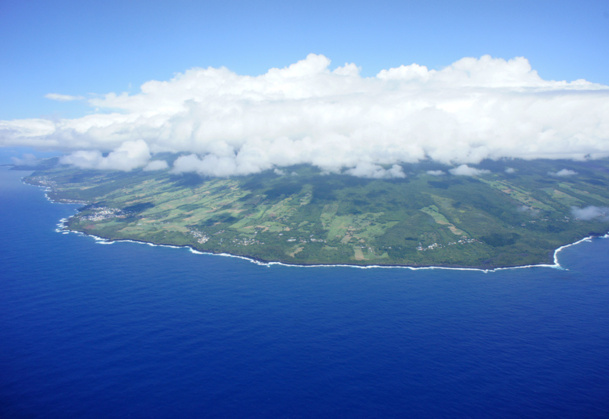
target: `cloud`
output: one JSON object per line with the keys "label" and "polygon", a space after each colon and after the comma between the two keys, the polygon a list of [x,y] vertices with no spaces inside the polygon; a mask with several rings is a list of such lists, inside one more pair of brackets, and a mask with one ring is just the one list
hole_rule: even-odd
{"label": "cloud", "polygon": [[446,174],[444,171],[440,170],[429,170],[428,169],[427,174],[434,176],[442,176]]}
{"label": "cloud", "polygon": [[150,153],[147,144],[141,140],[136,141],[129,141],[124,143],[106,156],[97,150],[91,151],[77,151],[61,158],[60,162],[64,164],[68,164],[87,169],[117,170],[128,171],[142,167],[147,164],[150,157]]}
{"label": "cloud", "polygon": [[603,221],[609,221],[609,207],[588,206],[583,208],[572,207],[571,210],[572,214],[576,219],[583,220],[588,220],[599,219]]}
{"label": "cloud", "polygon": [[375,164],[367,162],[359,163],[354,167],[345,171],[345,173],[351,175],[359,177],[380,179],[378,178],[402,178],[406,177],[402,169],[402,167],[396,164],[387,169]]}
{"label": "cloud", "polygon": [[49,93],[45,95],[45,98],[53,100],[58,101],[64,102],[69,101],[83,100],[85,98],[82,96],[75,96],[62,94],[54,93]]}
{"label": "cloud", "polygon": [[[477,164],[483,159],[516,158],[583,159],[609,156],[609,87],[580,80],[570,82],[543,80],[525,58],[503,59],[490,57],[464,58],[438,71],[415,63],[385,70],[372,77],[362,77],[357,66],[351,63],[332,69],[328,57],[311,54],[304,59],[284,68],[274,68],[259,76],[239,75],[226,68],[192,68],[166,81],[146,81],[137,94],[109,93],[87,101],[97,112],[80,118],[59,120],[27,119],[0,122],[0,146],[28,146],[63,150],[72,153],[62,161],[83,166],[127,169],[145,166],[151,155],[160,152],[183,153],[172,168],[176,172],[190,171],[212,176],[240,175],[298,164],[311,164],[329,172],[340,172],[369,177],[402,176],[399,164],[429,159],[452,165]],[[126,144],[140,143],[135,164],[125,162]],[[80,98],[76,96],[48,94],[57,100]]]}
{"label": "cloud", "polygon": [[155,171],[164,170],[168,168],[169,167],[167,162],[163,160],[151,160],[144,168],[145,171]]}
{"label": "cloud", "polygon": [[577,174],[577,172],[569,169],[561,169],[560,171],[556,172],[549,172],[550,176],[565,177],[572,176]]}
{"label": "cloud", "polygon": [[464,164],[449,170],[451,174],[461,176],[478,176],[482,174],[491,173],[487,170],[474,168]]}
{"label": "cloud", "polygon": [[519,207],[518,206],[518,211],[523,212],[535,217],[539,216],[540,212],[540,210],[534,208],[529,206],[523,205]]}
{"label": "cloud", "polygon": [[29,153],[25,153],[27,154],[23,154],[21,158],[17,157],[11,157],[12,162],[16,166],[33,166],[39,163],[40,160],[34,155]]}

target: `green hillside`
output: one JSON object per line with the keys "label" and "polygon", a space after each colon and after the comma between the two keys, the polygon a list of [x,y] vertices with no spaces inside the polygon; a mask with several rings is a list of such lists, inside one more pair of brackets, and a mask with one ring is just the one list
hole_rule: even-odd
{"label": "green hillside", "polygon": [[[304,166],[285,168],[278,174],[272,171],[247,176],[226,178],[203,178],[194,174],[172,174],[168,172],[116,172],[81,170],[65,166],[48,167],[33,173],[26,181],[51,187],[50,196],[55,199],[84,201],[86,205],[68,223],[68,228],[111,239],[131,239],[163,244],[187,245],[201,251],[232,253],[262,260],[301,264],[397,265],[469,267],[486,268],[551,263],[554,249],[587,236],[605,234],[609,229],[609,216],[602,214],[609,206],[609,160],[583,162],[538,160],[534,161],[507,160],[485,162],[475,167],[484,171],[476,176],[451,175],[448,167],[429,162],[402,166],[407,177],[398,179],[369,179],[337,174],[323,174],[316,168]],[[577,219],[572,209],[588,208],[595,218]]]}

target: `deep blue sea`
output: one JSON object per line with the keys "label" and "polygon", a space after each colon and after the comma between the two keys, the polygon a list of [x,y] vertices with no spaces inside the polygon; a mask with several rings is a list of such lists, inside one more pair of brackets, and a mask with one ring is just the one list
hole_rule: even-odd
{"label": "deep blue sea", "polygon": [[0,418],[111,418],[240,417],[301,418],[324,417],[609,417],[609,239],[595,239],[561,251],[558,261],[567,269],[533,268],[490,272],[438,270],[270,267],[235,258],[194,254],[187,250],[124,242],[104,246],[88,236],[55,232],[58,221],[74,212],[77,206],[49,203],[41,189],[20,183],[23,173],[0,168]]}

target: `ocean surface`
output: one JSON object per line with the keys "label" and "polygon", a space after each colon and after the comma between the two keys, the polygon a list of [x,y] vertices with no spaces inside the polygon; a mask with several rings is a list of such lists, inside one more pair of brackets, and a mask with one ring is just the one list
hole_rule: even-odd
{"label": "ocean surface", "polygon": [[59,220],[74,213],[76,205],[49,203],[41,189],[19,182],[24,173],[0,167],[0,418],[100,418],[241,417],[303,418],[320,417],[609,417],[609,239],[593,239],[560,251],[558,260],[565,269],[531,268],[489,272],[449,270],[363,269],[340,267],[313,268],[259,265],[237,258],[195,254],[188,250],[125,242],[104,245],[87,236],[56,232]]}

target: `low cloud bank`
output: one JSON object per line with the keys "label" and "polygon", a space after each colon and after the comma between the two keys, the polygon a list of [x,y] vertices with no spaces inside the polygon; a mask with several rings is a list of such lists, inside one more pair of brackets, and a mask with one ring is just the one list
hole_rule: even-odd
{"label": "low cloud bank", "polygon": [[[330,70],[330,60],[322,55],[309,54],[305,59],[282,69],[273,68],[261,76],[239,75],[225,68],[193,68],[169,80],[144,82],[138,94],[112,93],[87,100],[99,112],[80,118],[55,121],[40,119],[0,121],[0,146],[26,146],[58,149],[71,153],[61,161],[81,167],[126,170],[142,167],[162,169],[160,162],[149,166],[151,157],[158,152],[183,153],[171,169],[177,172],[193,172],[215,176],[241,175],[303,163],[312,164],[324,170],[368,177],[404,177],[399,164],[427,159],[459,166],[453,174],[472,175],[474,168],[459,165],[475,164],[486,158],[595,158],[609,156],[609,87],[580,80],[570,82],[542,80],[524,57],[507,60],[492,57],[464,58],[441,70],[431,70],[422,65],[414,64],[383,70],[373,77],[362,77],[357,66],[351,63]],[[81,97],[51,93],[47,97],[56,100],[77,100]]]}

